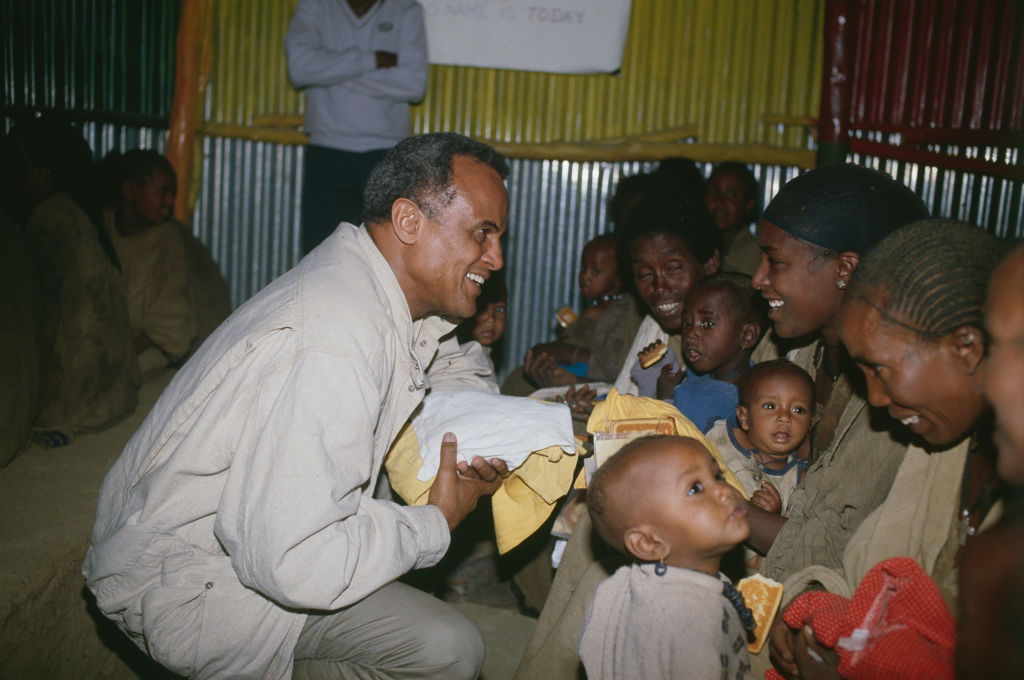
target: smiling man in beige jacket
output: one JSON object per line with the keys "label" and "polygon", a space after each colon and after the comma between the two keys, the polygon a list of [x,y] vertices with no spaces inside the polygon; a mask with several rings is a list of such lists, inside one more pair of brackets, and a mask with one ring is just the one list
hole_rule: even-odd
{"label": "smiling man in beige jacket", "polygon": [[101,608],[143,650],[176,673],[190,677],[281,678],[296,677],[475,677],[483,660],[483,640],[477,628],[449,605],[394,581],[408,570],[435,564],[447,550],[451,531],[474,506],[478,496],[494,492],[508,469],[498,460],[456,464],[454,440],[442,445],[442,465],[426,506],[408,507],[372,498],[385,453],[425,393],[425,372],[441,337],[455,326],[447,318],[472,316],[481,284],[503,264],[499,241],[507,220],[506,163],[493,149],[453,133],[408,138],[391,151],[371,175],[362,228],[344,223],[297,266],[256,295],[227,320],[179,372],[106,477],[83,573]]}

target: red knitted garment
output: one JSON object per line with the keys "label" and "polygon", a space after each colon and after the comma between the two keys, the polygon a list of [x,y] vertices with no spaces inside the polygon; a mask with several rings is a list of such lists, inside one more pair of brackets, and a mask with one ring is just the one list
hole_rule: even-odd
{"label": "red knitted garment", "polygon": [[[784,613],[784,620],[791,628],[798,629],[811,625],[816,641],[823,646],[836,649],[840,658],[839,674],[846,680],[897,680],[918,679],[941,680],[954,678],[954,651],[956,640],[956,624],[934,582],[914,560],[902,556],[883,561],[869,571],[851,599],[820,591],[808,592],[797,597]],[[855,628],[864,631],[853,637],[864,640],[859,651],[855,642],[842,640],[853,635]],[[781,680],[781,676],[774,668],[765,673],[768,680]]]}

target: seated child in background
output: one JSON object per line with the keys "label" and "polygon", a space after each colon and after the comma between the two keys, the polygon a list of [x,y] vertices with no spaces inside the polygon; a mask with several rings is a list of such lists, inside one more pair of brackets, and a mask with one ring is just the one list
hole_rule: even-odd
{"label": "seated child in background", "polygon": [[499,272],[492,272],[490,277],[484,284],[477,300],[477,312],[472,318],[464,320],[456,329],[456,335],[461,345],[474,342],[480,345],[494,375],[496,361],[500,361],[502,348],[502,339],[506,330],[508,291],[503,275]]}
{"label": "seated child in background", "polygon": [[737,491],[727,484],[708,450],[694,438],[654,435],[630,442],[600,466],[587,490],[589,510],[595,529],[609,545],[636,559],[636,563],[621,568],[597,588],[585,618],[578,650],[589,678],[751,678],[746,633],[754,627],[753,617],[729,579],[719,572],[722,557],[747,538],[749,532],[745,504]]}
{"label": "seated child in background", "polygon": [[578,280],[580,292],[585,301],[584,309],[579,316],[565,325],[556,341],[536,345],[526,353],[522,370],[514,371],[503,386],[503,393],[518,396],[526,396],[538,388],[556,385],[571,385],[583,378],[599,381],[611,381],[616,376],[609,374],[595,374],[589,370],[591,358],[591,345],[595,338],[609,336],[617,331],[600,323],[607,308],[622,295],[622,283],[619,273],[614,234],[605,234],[596,237],[585,245],[582,252]]}
{"label": "seated child in background", "polygon": [[704,432],[708,432],[716,420],[727,418],[735,413],[738,401],[737,384],[741,376],[750,366],[750,357],[768,324],[766,300],[751,286],[751,277],[736,272],[719,272],[696,284],[687,295],[683,314],[682,339],[683,358],[689,370],[672,371],[671,365],[664,367],[658,381],[657,398],[672,399],[676,408]]}
{"label": "seated child in background", "polygon": [[107,175],[109,208],[103,212],[104,227],[119,257],[138,362],[144,378],[161,369],[182,364],[232,311],[228,286],[217,264],[203,244],[182,224],[171,216],[177,189],[175,172],[166,157],[152,150],[135,149],[122,154],[114,151],[103,160]]}
{"label": "seated child in background", "polygon": [[758,197],[760,187],[753,173],[746,164],[735,162],[724,162],[715,167],[708,181],[704,196],[706,208],[713,216],[722,236],[722,270],[735,271],[753,275],[761,261],[761,254],[750,228],[758,213]]}
{"label": "seated child in background", "polygon": [[814,403],[813,379],[802,369],[784,358],[753,365],[739,380],[739,404],[728,418],[716,421],[707,436],[718,448],[727,466],[738,478],[754,504],[769,512],[782,513],[806,466],[810,443],[808,435]]}
{"label": "seated child in background", "polygon": [[476,302],[476,312],[474,316],[464,320],[451,334],[442,338],[436,355],[426,372],[431,392],[465,389],[482,389],[499,392],[496,374],[495,361],[500,359],[501,343],[506,327],[508,290],[501,272],[494,272],[484,284]]}

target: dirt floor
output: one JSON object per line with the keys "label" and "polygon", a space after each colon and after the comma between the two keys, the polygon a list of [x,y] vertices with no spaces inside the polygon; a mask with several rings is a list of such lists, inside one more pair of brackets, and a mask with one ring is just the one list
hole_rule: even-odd
{"label": "dirt floor", "polygon": [[[105,431],[76,437],[69,445],[50,449],[33,447],[0,472],[0,553],[0,680],[66,677],[116,679],[170,677],[155,666],[96,611],[91,595],[84,589],[80,568],[88,543],[99,487],[105,474],[171,377],[167,374],[144,384],[138,410],[124,421]],[[536,621],[520,613],[519,597],[506,574],[502,574],[491,542],[470,536],[440,570],[410,576],[413,581],[455,605],[480,626],[488,645],[482,677],[487,680],[511,679]]]}

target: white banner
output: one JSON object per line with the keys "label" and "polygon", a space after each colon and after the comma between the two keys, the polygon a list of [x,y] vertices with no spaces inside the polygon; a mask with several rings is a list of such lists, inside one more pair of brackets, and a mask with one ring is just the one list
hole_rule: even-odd
{"label": "white banner", "polygon": [[430,63],[563,73],[610,73],[619,70],[628,28],[631,0],[419,0],[424,9]]}

